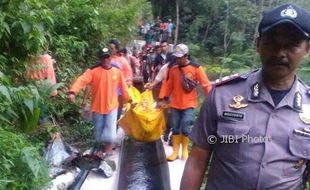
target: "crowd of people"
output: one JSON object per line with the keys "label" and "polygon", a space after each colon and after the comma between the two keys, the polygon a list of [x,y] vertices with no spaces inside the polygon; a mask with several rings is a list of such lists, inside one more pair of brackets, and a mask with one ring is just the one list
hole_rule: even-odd
{"label": "crowd of people", "polygon": [[[310,127],[310,88],[299,79],[296,74],[297,66],[310,54],[310,13],[300,7],[292,4],[285,4],[264,13],[258,28],[259,36],[256,41],[256,48],[262,63],[261,68],[243,76],[239,76],[227,82],[216,84],[212,86],[202,67],[190,57],[190,50],[186,44],[177,44],[170,50],[167,39],[171,34],[158,17],[156,24],[145,23],[141,31],[145,36],[146,44],[140,53],[135,52],[131,54],[129,49],[120,47],[120,42],[112,39],[108,47],[102,47],[98,53],[99,63],[85,71],[74,83],[68,93],[69,100],[73,102],[79,91],[86,87],[92,98],[91,107],[95,129],[95,139],[103,146],[97,151],[98,155],[108,155],[113,153],[112,147],[115,142],[117,126],[117,119],[122,113],[122,103],[132,101],[127,89],[132,85],[141,91],[148,89],[152,90],[159,107],[168,107],[165,114],[167,126],[167,130],[164,135],[164,140],[168,140],[169,134],[172,134],[173,153],[167,157],[167,161],[173,161],[179,158],[179,150],[182,145],[182,152],[181,159],[187,160],[181,184],[181,190],[199,189],[209,165],[210,166],[206,188],[211,190],[222,189],[303,189],[310,169],[309,165],[310,153],[309,149]],[[197,85],[201,86],[206,97],[197,119],[194,125],[194,110],[197,106]],[[191,153],[188,152],[189,136],[194,144]],[[157,46],[151,43],[154,37],[161,41]],[[148,35],[156,33],[158,29],[160,35],[154,35],[149,39]],[[166,39],[165,32],[169,35]]]}
{"label": "crowd of people", "polygon": [[145,21],[140,27],[140,34],[145,40],[147,44],[152,44],[153,41],[168,41],[172,40],[173,33],[175,28],[175,26],[171,19],[164,21],[163,21],[158,15],[154,21]]}
{"label": "crowd of people", "polygon": [[[128,87],[133,86],[142,92],[147,89],[153,90],[153,95],[159,107],[165,107],[165,115],[167,126],[164,138],[167,142],[172,131],[172,143],[174,151],[172,156],[167,157],[167,160],[172,161],[178,158],[177,152],[181,143],[183,151],[182,159],[186,160],[188,156],[188,149],[190,129],[194,120],[194,113],[193,109],[197,107],[197,94],[195,86],[188,91],[184,85],[182,80],[195,81],[203,87],[206,95],[211,89],[211,84],[206,75],[202,67],[191,59],[190,59],[188,47],[184,44],[177,44],[171,52],[168,42],[164,40],[157,45],[151,48],[147,43],[140,53],[136,54],[132,54],[128,48],[121,48],[118,40],[112,39],[107,47],[100,49],[98,54],[99,62],[94,66],[86,70],[74,83],[70,88],[68,97],[70,101],[74,102],[77,94],[83,89],[85,89],[82,103],[83,108],[86,104],[88,95],[92,97],[91,104],[91,109],[95,130],[94,132],[96,141],[99,145],[96,155],[103,157],[111,155],[113,151],[112,149],[116,139],[117,125],[117,121],[122,114],[123,103],[132,101],[128,94]],[[178,74],[182,72],[182,77]]]}

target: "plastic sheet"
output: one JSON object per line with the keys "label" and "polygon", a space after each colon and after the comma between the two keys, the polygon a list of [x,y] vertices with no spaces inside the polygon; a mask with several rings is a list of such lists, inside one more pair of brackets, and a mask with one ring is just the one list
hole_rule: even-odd
{"label": "plastic sheet", "polygon": [[117,189],[120,190],[170,190],[170,180],[168,164],[166,158],[162,142],[159,140],[149,143],[136,141],[132,138],[128,138],[124,140],[121,151],[120,160],[120,168],[119,166]]}
{"label": "plastic sheet", "polygon": [[53,142],[48,146],[47,151],[45,157],[49,165],[49,175],[52,177],[54,177],[64,172],[65,172],[65,170],[62,166],[62,164],[66,159],[70,157],[66,150],[63,142],[60,136],[61,135],[57,133],[54,138]]}

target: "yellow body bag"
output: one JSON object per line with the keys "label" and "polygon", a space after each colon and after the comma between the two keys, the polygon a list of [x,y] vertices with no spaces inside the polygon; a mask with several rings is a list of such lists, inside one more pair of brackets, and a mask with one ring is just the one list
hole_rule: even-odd
{"label": "yellow body bag", "polygon": [[129,94],[131,95],[133,102],[138,103],[133,109],[128,106],[124,114],[117,123],[123,128],[127,135],[128,135],[136,140],[146,142],[151,142],[159,139],[161,136],[166,126],[163,111],[160,109],[155,108],[155,102],[153,98],[152,91],[147,90],[140,94],[140,92],[133,87],[129,87]]}

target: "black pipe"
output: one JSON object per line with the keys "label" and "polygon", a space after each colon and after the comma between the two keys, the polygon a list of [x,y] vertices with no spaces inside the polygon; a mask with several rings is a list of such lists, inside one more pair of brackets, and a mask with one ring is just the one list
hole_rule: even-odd
{"label": "black pipe", "polygon": [[[74,179],[73,183],[69,186],[67,190],[80,190],[90,171],[90,169],[84,169],[80,168],[81,170],[77,177]],[[97,148],[92,148],[90,152],[91,155],[93,155],[96,149]]]}
{"label": "black pipe", "polygon": [[90,171],[88,170],[81,170],[81,171],[77,177],[76,177],[74,181],[68,188],[68,190],[80,190]]}
{"label": "black pipe", "polygon": [[170,190],[170,178],[168,165],[162,142],[161,140],[154,141],[149,143],[137,141],[133,139],[126,137],[121,148],[119,175],[118,177],[117,190],[135,190],[139,189],[152,190]]}

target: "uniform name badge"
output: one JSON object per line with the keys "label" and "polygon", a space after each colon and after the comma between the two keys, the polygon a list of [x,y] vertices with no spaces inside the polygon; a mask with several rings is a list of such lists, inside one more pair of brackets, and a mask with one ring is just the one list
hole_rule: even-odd
{"label": "uniform name badge", "polygon": [[306,124],[310,125],[310,104],[303,104],[302,106],[302,110],[304,110],[300,113],[299,114],[300,119]]}

